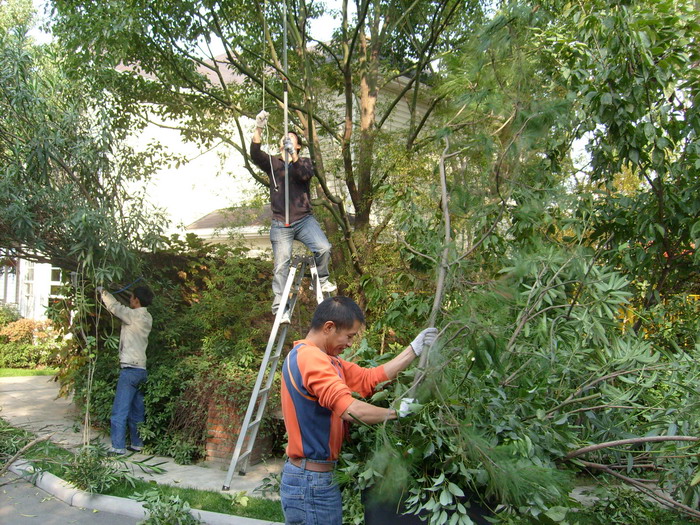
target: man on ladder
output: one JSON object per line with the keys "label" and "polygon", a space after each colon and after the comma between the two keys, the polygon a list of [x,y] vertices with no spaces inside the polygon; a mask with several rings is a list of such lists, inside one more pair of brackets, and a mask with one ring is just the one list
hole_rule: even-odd
{"label": "man on ladder", "polygon": [[[263,110],[256,116],[256,125],[250,148],[250,156],[254,163],[270,177],[270,197],[272,213],[270,236],[273,251],[274,273],[272,288],[275,296],[272,305],[272,311],[275,315],[281,302],[286,303],[288,299],[281,296],[288,276],[294,239],[299,240],[313,253],[321,285],[321,293],[333,293],[337,288],[329,279],[329,266],[331,245],[312,213],[310,198],[310,179],[315,175],[311,159],[298,156],[302,146],[298,135],[291,130],[280,142],[280,156],[270,156],[261,150],[261,135],[267,124],[269,114]],[[290,322],[289,311],[285,311],[280,322],[284,324]],[[289,199],[285,203],[285,195]]]}

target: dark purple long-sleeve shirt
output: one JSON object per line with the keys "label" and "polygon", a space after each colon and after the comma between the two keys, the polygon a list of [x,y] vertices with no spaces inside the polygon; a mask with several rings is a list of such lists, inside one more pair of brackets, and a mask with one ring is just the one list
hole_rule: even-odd
{"label": "dark purple long-sleeve shirt", "polygon": [[[261,143],[251,142],[250,155],[255,165],[270,176],[270,199],[273,219],[285,222],[285,184],[284,161],[280,156],[271,156],[261,150]],[[310,180],[314,174],[312,163],[309,158],[299,157],[297,161],[289,164],[288,171],[290,181],[289,192],[289,218],[291,224],[312,213],[310,198]]]}

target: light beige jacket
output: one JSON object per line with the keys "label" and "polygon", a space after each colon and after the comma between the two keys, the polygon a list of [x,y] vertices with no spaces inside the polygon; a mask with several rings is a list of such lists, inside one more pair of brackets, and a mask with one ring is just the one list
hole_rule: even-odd
{"label": "light beige jacket", "polygon": [[148,339],[152,326],[152,317],[145,306],[133,309],[123,305],[116,300],[112,294],[103,289],[101,296],[107,309],[122,321],[122,326],[120,335],[119,352],[120,363],[122,367],[126,366],[130,367],[146,369],[146,350],[148,343]]}

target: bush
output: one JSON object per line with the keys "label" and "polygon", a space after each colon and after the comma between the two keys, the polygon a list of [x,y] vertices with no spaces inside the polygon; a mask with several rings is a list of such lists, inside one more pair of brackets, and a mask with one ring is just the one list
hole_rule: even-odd
{"label": "bush", "polygon": [[56,356],[63,344],[62,338],[53,328],[49,321],[37,321],[30,319],[19,319],[4,326],[0,332],[0,366],[7,368],[32,368],[40,366],[51,366],[57,363]]}
{"label": "bush", "polygon": [[[140,427],[141,436],[150,452],[173,457],[180,464],[203,458],[205,450],[208,395],[223,388],[222,396],[240,395],[246,407],[273,320],[269,310],[270,298],[271,263],[245,257],[233,252],[220,253],[217,247],[204,246],[189,237],[185,244],[172,245],[172,249],[146,255],[144,278],[155,294],[154,302],[148,309],[154,320],[147,351],[148,380],[145,386],[146,421]],[[66,351],[59,376],[65,393],[72,390],[74,402],[84,408],[88,392],[88,378],[92,377],[90,407],[93,424],[107,429],[119,370],[118,353],[119,321],[103,309],[97,317],[85,297],[69,297],[60,306],[65,309],[79,303],[87,305],[85,311],[73,317],[69,326],[69,317],[56,308],[52,320],[74,331],[73,348]],[[90,365],[94,366],[94,375],[87,373]]]}
{"label": "bush", "polygon": [[0,331],[0,340],[17,343],[33,343],[34,335],[38,329],[43,328],[42,323],[31,319],[19,319],[6,325]]}
{"label": "bush", "polygon": [[11,342],[9,343],[0,343],[0,367],[5,368],[32,368],[38,364],[38,360],[35,355],[35,349],[32,344]]}
{"label": "bush", "polygon": [[17,310],[12,306],[5,304],[0,304],[0,328],[4,327],[10,323],[20,319],[20,316]]}

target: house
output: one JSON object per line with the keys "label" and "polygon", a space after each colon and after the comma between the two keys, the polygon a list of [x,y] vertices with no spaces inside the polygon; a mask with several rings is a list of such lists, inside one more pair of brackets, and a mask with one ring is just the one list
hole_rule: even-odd
{"label": "house", "polygon": [[261,206],[244,206],[220,209],[210,212],[186,227],[187,233],[193,233],[206,242],[213,243],[224,243],[233,240],[241,241],[249,250],[248,254],[252,257],[269,257],[271,252],[269,237],[269,230],[272,213],[268,204]]}
{"label": "house", "polygon": [[39,320],[46,319],[46,310],[52,301],[60,299],[61,295],[63,272],[60,268],[44,263],[37,263],[17,258],[3,257],[0,269],[0,303],[15,307],[22,317],[31,318]]}

